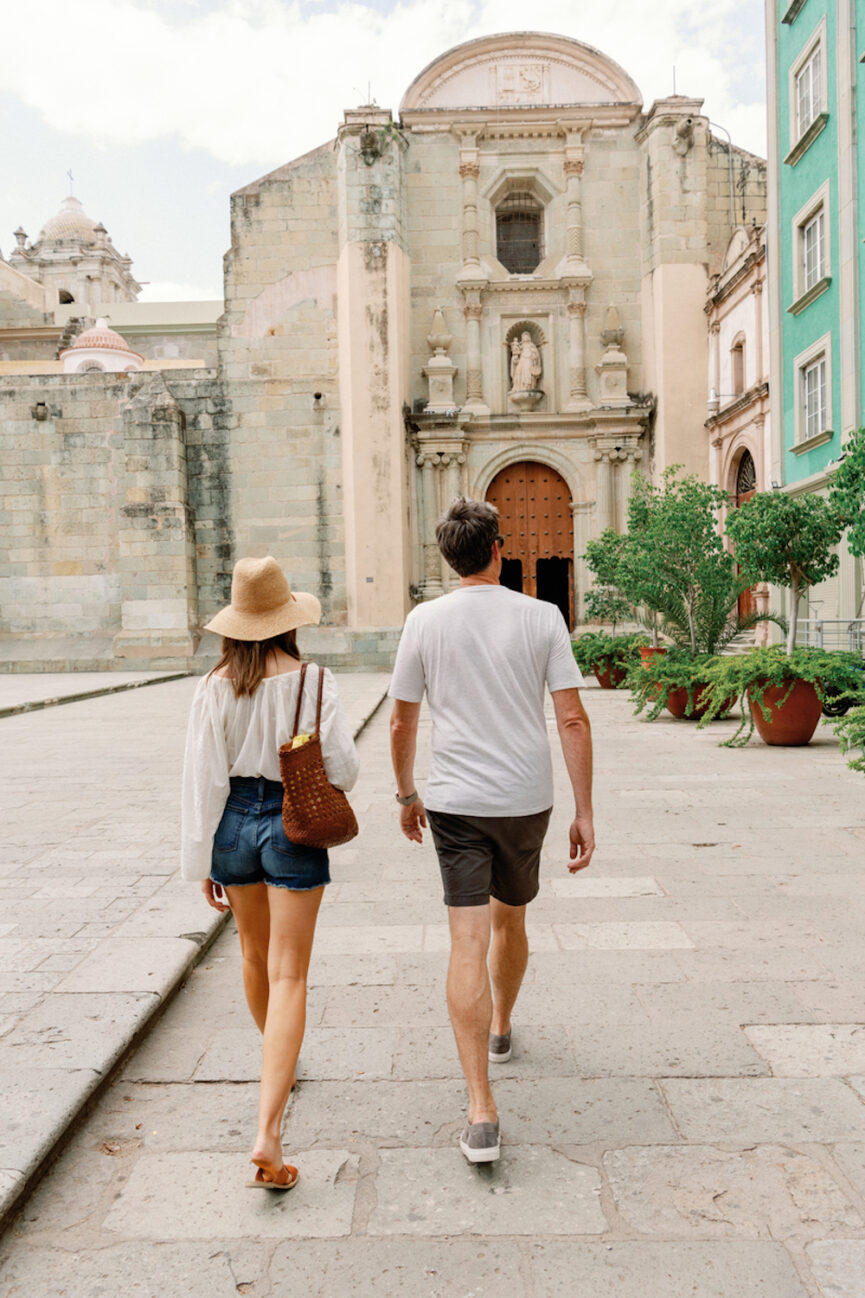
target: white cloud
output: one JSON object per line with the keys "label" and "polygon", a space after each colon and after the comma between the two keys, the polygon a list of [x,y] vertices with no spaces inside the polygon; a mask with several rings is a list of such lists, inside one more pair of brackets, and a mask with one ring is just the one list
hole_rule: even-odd
{"label": "white cloud", "polygon": [[[527,28],[524,0],[404,0],[386,13],[355,0],[341,0],[332,12],[304,11],[296,0],[224,0],[208,13],[175,2],[169,16],[139,0],[31,0],[26,10],[27,31],[39,31],[39,64],[54,74],[34,75],[32,61],[8,58],[0,72],[0,87],[36,110],[56,129],[113,146],[174,139],[183,147],[204,149],[223,162],[267,168],[288,160],[333,137],[344,108],[365,99],[368,82],[378,103],[396,111],[405,88],[426,63],[451,46],[480,35]],[[616,59],[639,84],[647,101],[671,93],[674,64],[680,93],[706,97],[705,112],[730,129],[736,142],[761,153],[765,146],[765,114],[760,76],[759,20],[761,0],[715,0],[711,6],[690,0],[655,0],[648,6],[629,0],[608,0],[603,6],[566,0],[532,0],[531,28],[576,36]],[[750,102],[737,102],[736,89],[751,83]],[[752,56],[756,74],[748,79],[741,72]],[[5,36],[15,42],[15,18],[6,24]],[[25,23],[25,11],[19,8],[16,21]]]}

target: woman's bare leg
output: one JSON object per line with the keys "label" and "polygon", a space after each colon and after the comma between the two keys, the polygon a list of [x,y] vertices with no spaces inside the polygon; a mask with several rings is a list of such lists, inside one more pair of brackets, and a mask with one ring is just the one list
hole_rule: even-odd
{"label": "woman's bare leg", "polygon": [[296,1064],[305,1029],[307,978],[317,916],[324,890],[323,886],[311,891],[294,891],[277,887],[267,888],[270,911],[270,939],[268,957],[269,997],[263,1040],[258,1132],[251,1160],[261,1168],[265,1179],[274,1179],[282,1169],[281,1129],[285,1109],[294,1080]]}
{"label": "woman's bare leg", "polygon": [[225,890],[238,928],[241,947],[244,989],[248,1006],[259,1031],[264,1032],[269,997],[268,960],[270,913],[267,884],[261,883],[230,887]]}

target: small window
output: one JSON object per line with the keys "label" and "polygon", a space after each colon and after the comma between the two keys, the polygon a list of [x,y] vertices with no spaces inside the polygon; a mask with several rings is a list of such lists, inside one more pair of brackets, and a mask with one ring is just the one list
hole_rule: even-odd
{"label": "small window", "polygon": [[497,258],[511,274],[529,274],[536,270],[542,258],[542,207],[534,196],[527,192],[515,192],[508,195],[496,209]]}
{"label": "small window", "polygon": [[824,245],[824,214],[822,208],[801,228],[803,271],[803,288],[806,292],[825,276]]}
{"label": "small window", "polygon": [[739,340],[731,349],[731,370],[732,392],[735,396],[741,395],[745,389],[744,350],[744,340]]}
{"label": "small window", "polygon": [[804,418],[802,424],[804,439],[809,439],[827,429],[826,356],[820,356],[802,369],[802,401]]}
{"label": "small window", "polygon": [[60,289],[58,294],[59,304],[72,304],[75,300],[72,294],[68,291],[64,289]]}
{"label": "small window", "polygon": [[802,137],[822,110],[822,47],[818,44],[809,58],[796,75],[795,82],[797,125],[798,138]]}

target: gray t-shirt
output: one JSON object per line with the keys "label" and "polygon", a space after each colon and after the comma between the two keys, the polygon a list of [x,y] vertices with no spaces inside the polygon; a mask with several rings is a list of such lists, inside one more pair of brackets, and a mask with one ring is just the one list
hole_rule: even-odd
{"label": "gray t-shirt", "polygon": [[552,762],[544,715],[544,686],[551,692],[578,687],[584,683],[573,656],[568,629],[558,607],[496,585],[465,586],[410,611],[401,638],[389,692],[391,698],[420,703],[426,689],[432,720],[432,759],[424,801],[431,810],[477,816],[530,816],[553,806]]}

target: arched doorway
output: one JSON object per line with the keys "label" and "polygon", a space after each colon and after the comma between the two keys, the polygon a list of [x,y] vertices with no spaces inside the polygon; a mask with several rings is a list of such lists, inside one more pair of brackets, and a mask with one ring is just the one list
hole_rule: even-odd
{"label": "arched doorway", "polygon": [[[735,504],[737,508],[755,495],[757,489],[756,468],[750,452],[746,449],[740,458],[737,469],[735,495]],[[739,596],[738,605],[738,611],[740,619],[753,615],[757,610],[754,588],[750,588]]]}
{"label": "arched doorway", "polygon": [[573,522],[570,492],[566,482],[556,470],[536,461],[520,461],[501,470],[491,482],[486,495],[487,500],[498,508],[505,542],[502,584],[557,605],[571,630],[574,624],[573,563]]}

